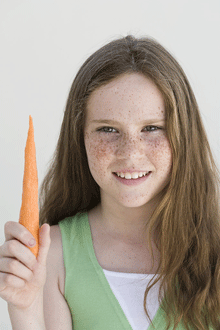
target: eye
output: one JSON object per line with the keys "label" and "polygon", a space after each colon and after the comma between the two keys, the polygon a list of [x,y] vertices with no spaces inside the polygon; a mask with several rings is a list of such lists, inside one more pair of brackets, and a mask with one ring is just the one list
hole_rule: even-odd
{"label": "eye", "polygon": [[[111,127],[103,127],[98,129],[97,130],[97,131],[109,134],[114,133],[114,132],[105,131],[105,129],[110,130],[110,129],[113,130],[111,129],[115,130],[115,128]],[[162,127],[152,126],[147,126],[144,128],[148,128],[147,131],[148,132],[152,132],[156,131],[160,129],[162,129]],[[151,128],[151,130],[148,129]],[[152,129],[153,127],[153,131]]]}
{"label": "eye", "polygon": [[107,132],[103,130],[106,129],[115,129],[112,127],[103,127],[96,130],[102,132],[109,134],[110,133],[112,132],[107,131]]}
{"label": "eye", "polygon": [[153,130],[146,130],[152,132],[154,131],[157,131],[158,129],[162,129],[162,127],[154,126],[147,126],[144,128],[153,128]]}

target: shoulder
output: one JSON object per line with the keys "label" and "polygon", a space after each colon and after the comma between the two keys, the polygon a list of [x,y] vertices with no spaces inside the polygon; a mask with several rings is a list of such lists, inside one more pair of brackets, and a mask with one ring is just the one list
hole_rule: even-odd
{"label": "shoulder", "polygon": [[45,326],[47,330],[62,329],[69,330],[73,329],[72,324],[72,316],[67,302],[64,295],[64,269],[62,253],[62,242],[60,230],[58,225],[50,226],[50,232],[51,242],[48,254],[47,261],[47,266],[46,268],[47,272],[46,281],[44,287],[43,301],[44,313]]}
{"label": "shoulder", "polygon": [[51,242],[50,249],[48,253],[48,262],[50,262],[53,264],[54,274],[57,278],[56,279],[58,282],[59,289],[62,294],[63,295],[64,295],[65,281],[65,270],[63,256],[62,239],[61,232],[59,226],[60,225],[52,225],[50,228],[50,232]]}

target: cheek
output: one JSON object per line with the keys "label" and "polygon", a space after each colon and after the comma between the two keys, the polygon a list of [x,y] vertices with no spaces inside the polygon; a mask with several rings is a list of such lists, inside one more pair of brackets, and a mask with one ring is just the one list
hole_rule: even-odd
{"label": "cheek", "polygon": [[102,139],[100,138],[98,139],[94,137],[90,137],[89,139],[85,139],[85,144],[88,162],[89,167],[92,175],[97,184],[100,186],[103,179],[106,179],[106,172],[110,163],[111,163],[112,156],[114,153],[114,147]]}
{"label": "cheek", "polygon": [[89,137],[91,138],[85,138],[85,145],[88,158],[88,161],[94,163],[102,163],[106,161],[111,158],[111,157],[114,152],[114,147],[111,145],[106,141],[105,141],[101,138],[98,139],[94,137]]}
{"label": "cheek", "polygon": [[172,150],[169,142],[168,139],[163,137],[164,138],[160,138],[153,140],[149,143],[149,147],[151,150],[152,160],[157,168],[161,173],[168,174],[171,172],[172,166]]}

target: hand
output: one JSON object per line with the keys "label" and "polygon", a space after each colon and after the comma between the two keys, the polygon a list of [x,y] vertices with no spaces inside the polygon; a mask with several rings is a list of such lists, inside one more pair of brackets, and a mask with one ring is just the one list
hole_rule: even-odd
{"label": "hand", "polygon": [[34,237],[25,227],[17,222],[8,221],[5,225],[5,240],[4,244],[0,246],[0,297],[7,301],[8,304],[18,309],[27,309],[30,307],[43,291],[43,287],[46,281],[46,261],[51,241],[50,234],[50,228],[49,224],[43,224],[39,231],[39,252],[37,258],[35,256],[28,248],[30,239]]}

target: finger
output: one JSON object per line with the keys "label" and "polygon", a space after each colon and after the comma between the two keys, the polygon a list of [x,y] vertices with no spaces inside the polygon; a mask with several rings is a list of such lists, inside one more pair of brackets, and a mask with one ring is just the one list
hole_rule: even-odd
{"label": "finger", "polygon": [[7,223],[6,221],[4,228],[5,236],[5,240],[6,242],[15,238],[24,244],[28,246],[31,239],[34,238],[33,236],[24,226],[17,222],[9,221]]}
{"label": "finger", "polygon": [[51,241],[50,234],[50,225],[46,223],[44,224],[43,224],[39,230],[39,250],[37,258],[37,261],[44,266],[46,266],[46,262],[49,249]]}
{"label": "finger", "polygon": [[0,260],[0,269],[1,273],[7,273],[15,276],[18,277],[23,280],[29,281],[31,280],[33,276],[33,272],[17,260],[13,258],[4,258]]}
{"label": "finger", "polygon": [[12,240],[8,241],[4,244],[3,245],[0,250],[0,257],[6,258],[5,257],[15,258],[21,262],[27,267],[31,270],[33,270],[34,265],[36,262],[36,258],[34,254],[25,246],[20,242],[16,240]]}
{"label": "finger", "polygon": [[[5,273],[1,273],[0,271],[0,298],[1,296],[4,300],[5,298],[5,296],[3,292],[8,287],[21,288],[25,286],[25,281],[18,277],[11,274]],[[7,299],[6,300],[7,302]]]}

